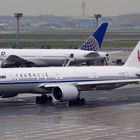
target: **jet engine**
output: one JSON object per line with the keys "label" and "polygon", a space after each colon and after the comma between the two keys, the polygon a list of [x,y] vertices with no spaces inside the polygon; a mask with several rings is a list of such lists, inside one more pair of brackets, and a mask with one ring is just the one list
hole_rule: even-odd
{"label": "jet engine", "polygon": [[59,101],[70,101],[78,98],[79,94],[79,93],[78,89],[74,86],[70,85],[61,85],[54,87],[52,91],[52,95],[54,99],[54,100]]}

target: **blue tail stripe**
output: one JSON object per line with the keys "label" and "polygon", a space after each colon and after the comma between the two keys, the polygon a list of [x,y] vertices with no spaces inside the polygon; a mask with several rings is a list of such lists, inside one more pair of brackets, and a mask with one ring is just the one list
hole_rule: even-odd
{"label": "blue tail stripe", "polygon": [[101,46],[102,42],[105,35],[105,33],[107,29],[108,23],[103,23],[96,31],[92,36],[96,39],[99,45],[99,49]]}
{"label": "blue tail stripe", "polygon": [[88,39],[81,47],[80,49],[85,50],[89,50],[92,51],[90,50],[97,51],[101,48],[101,47],[105,34],[106,31],[108,26],[108,23],[105,23],[101,24],[101,25]]}

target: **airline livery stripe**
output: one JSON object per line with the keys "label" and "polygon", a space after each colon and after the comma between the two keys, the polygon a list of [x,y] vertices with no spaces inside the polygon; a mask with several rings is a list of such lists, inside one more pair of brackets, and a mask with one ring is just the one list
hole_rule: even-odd
{"label": "airline livery stripe", "polygon": [[42,80],[28,81],[30,80],[26,81],[21,81],[17,80],[13,81],[15,80],[7,81],[0,81],[0,84],[30,84],[39,83],[37,84],[41,83],[39,84],[44,83],[62,83],[77,82],[94,82],[103,81],[107,81],[111,80],[109,81],[114,80],[126,80],[124,79],[129,80],[134,79],[139,79],[135,77],[127,78],[123,79],[125,78],[124,77],[121,79],[117,77],[118,78],[111,79],[107,78],[109,79],[100,79],[98,78],[94,79],[96,78],[92,79],[80,79],[82,80],[77,79],[73,80],[75,79],[71,80],[67,79],[69,80],[61,80],[63,79],[58,80],[60,79],[50,80]]}

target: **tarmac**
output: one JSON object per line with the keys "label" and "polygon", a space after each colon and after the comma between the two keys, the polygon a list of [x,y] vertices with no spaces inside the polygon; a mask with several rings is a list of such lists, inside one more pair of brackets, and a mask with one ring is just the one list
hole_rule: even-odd
{"label": "tarmac", "polygon": [[[81,97],[83,97],[87,100],[86,105],[76,106],[68,106],[67,103],[54,103],[46,105],[35,105],[35,94],[22,94],[14,98],[0,99],[0,140],[57,140],[106,140],[139,140],[140,138],[140,90],[140,85],[130,85],[115,90],[93,91],[81,92]],[[112,57],[111,62],[117,58],[121,59],[120,58],[124,61],[126,60],[130,51],[126,51],[121,54],[120,53],[119,57],[117,55]]]}
{"label": "tarmac", "polygon": [[44,140],[91,140],[139,140],[140,138],[140,92],[139,94],[140,87],[135,86],[131,85],[120,89],[113,90],[85,92],[81,93],[81,97],[85,97],[87,101],[85,106],[74,106],[68,107],[66,103],[54,103],[46,105],[35,105],[35,95],[29,94],[24,94],[14,98],[4,99],[0,99],[0,140],[39,140],[37,139]]}

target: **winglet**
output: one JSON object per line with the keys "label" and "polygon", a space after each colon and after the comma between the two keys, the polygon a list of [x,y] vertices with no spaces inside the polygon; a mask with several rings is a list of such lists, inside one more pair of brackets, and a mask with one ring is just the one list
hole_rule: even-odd
{"label": "winglet", "polygon": [[107,30],[108,24],[109,23],[102,23],[98,29],[93,33],[81,47],[80,49],[83,50],[93,51],[97,51],[101,48],[102,42],[104,38],[106,30]]}

